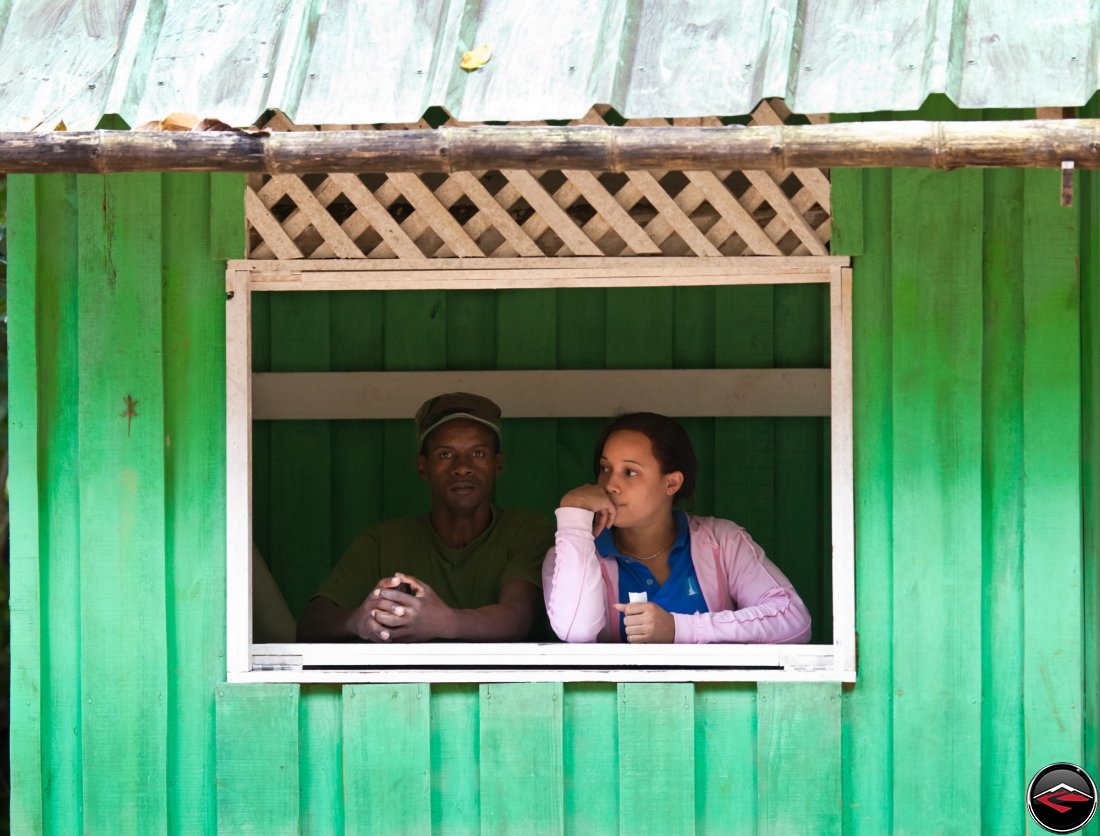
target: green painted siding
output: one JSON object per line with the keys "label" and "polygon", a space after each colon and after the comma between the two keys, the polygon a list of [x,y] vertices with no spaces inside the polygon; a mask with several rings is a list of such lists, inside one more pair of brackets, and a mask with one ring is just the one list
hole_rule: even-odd
{"label": "green painted siding", "polygon": [[[1094,373],[1096,259],[1095,174],[1078,176],[1074,208],[1059,206],[1055,172],[834,171],[834,206],[838,215],[834,251],[854,254],[857,577],[860,683],[845,694],[844,761],[879,762],[881,770],[845,769],[845,831],[1021,833],[1031,823],[1023,809],[1026,780],[1053,759],[1076,761],[1097,774],[1097,553],[1094,545],[1098,507],[1089,479],[1098,466]],[[932,773],[981,775],[980,787],[942,787],[926,777]],[[914,118],[981,118],[934,100]],[[995,118],[1029,118],[1030,112],[998,112]],[[857,799],[883,799],[868,807]]]}
{"label": "green painted siding", "polygon": [[[854,253],[858,681],[852,688],[829,684],[646,685],[245,686],[224,684],[224,260],[238,240],[240,179],[205,175],[12,178],[10,214],[13,832],[326,833],[396,832],[1019,833],[1027,827],[1022,794],[1032,771],[1053,758],[1082,762],[1097,775],[1097,403],[1097,175],[1080,176],[1074,208],[1059,207],[1056,172],[838,172],[835,211]],[[374,368],[465,368],[556,363],[565,367],[799,363],[820,349],[819,336],[782,339],[784,324],[817,311],[816,302],[767,289],[748,302],[710,290],[647,292],[621,305],[612,294],[578,290],[553,294],[386,294],[257,306],[257,367],[347,368],[373,357]],[[310,512],[279,520],[290,487],[269,487],[255,507],[278,578],[305,589],[319,570],[271,546],[279,540],[315,549],[322,567],[364,520],[405,510],[423,500],[411,467],[408,422],[258,427],[257,480],[273,486],[304,470],[330,488],[307,498]],[[821,444],[822,429],[771,421],[690,423],[706,465],[699,505],[740,518],[774,552],[810,548],[814,525],[792,530],[782,497],[800,445]],[[543,508],[585,470],[597,422],[510,422],[505,497]],[[384,483],[355,478],[381,462]],[[745,468],[743,480],[716,467],[724,461]],[[550,439],[557,454],[522,452]],[[329,339],[292,342],[295,328]],[[465,342],[468,330],[493,337]]]}
{"label": "green painted siding", "polygon": [[[873,758],[888,768],[878,775],[849,774],[844,791],[854,799],[874,794],[890,800],[868,812],[882,829],[894,832],[1020,832],[1025,828],[1024,791],[1029,775],[1052,760],[1084,760],[1084,641],[1089,634],[1081,608],[1082,540],[1079,424],[1081,404],[1079,297],[1082,283],[1075,261],[1081,244],[1080,209],[1059,206],[1054,172],[891,172],[843,173],[863,183],[864,255],[855,258],[858,620],[862,682],[847,695],[846,757]],[[981,775],[981,804],[973,804],[975,788],[930,781],[928,775]],[[858,829],[863,806],[847,810],[847,824]],[[868,357],[868,343],[881,347]]]}
{"label": "green painted siding", "polygon": [[[13,430],[12,500],[36,505],[37,514],[18,511],[13,533],[13,637],[14,737],[13,832],[210,832],[216,824],[214,688],[224,680],[224,265],[210,254],[211,186],[224,178],[206,175],[131,175],[109,178],[12,177],[13,253],[10,287],[13,321]],[[243,179],[233,175],[234,193],[239,196]]]}
{"label": "green painted siding", "polygon": [[[1084,556],[1083,578],[1084,600],[1084,672],[1085,768],[1094,776],[1100,775],[1100,556],[1100,542],[1097,524],[1100,519],[1100,360],[1100,238],[1094,234],[1083,234],[1081,256],[1082,402],[1082,507]],[[1080,183],[1087,186],[1081,193],[1081,229],[1091,231],[1100,230],[1100,177],[1092,172],[1078,175]],[[1100,107],[1095,99],[1082,114],[1092,117],[1100,116]]]}

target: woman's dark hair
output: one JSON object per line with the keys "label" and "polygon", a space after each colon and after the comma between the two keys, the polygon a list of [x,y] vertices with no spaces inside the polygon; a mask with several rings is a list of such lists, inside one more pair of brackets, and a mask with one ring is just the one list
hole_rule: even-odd
{"label": "woman's dark hair", "polygon": [[612,433],[622,430],[629,430],[643,434],[650,440],[654,455],[661,467],[663,473],[679,472],[683,473],[683,483],[675,496],[676,500],[688,501],[693,498],[696,480],[697,464],[691,441],[682,426],[676,420],[660,414],[648,412],[620,414],[605,426],[597,442],[594,454],[594,472],[598,478],[600,471],[600,463],[605,443]]}

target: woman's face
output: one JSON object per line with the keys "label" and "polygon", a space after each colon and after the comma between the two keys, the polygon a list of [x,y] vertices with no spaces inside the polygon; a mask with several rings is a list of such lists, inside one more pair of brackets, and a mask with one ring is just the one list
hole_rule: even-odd
{"label": "woman's face", "polygon": [[646,435],[632,430],[617,430],[606,439],[600,461],[598,483],[608,494],[616,507],[615,527],[624,528],[660,523],[671,513],[673,498],[683,481],[683,475],[679,471],[664,473],[653,451],[651,442]]}

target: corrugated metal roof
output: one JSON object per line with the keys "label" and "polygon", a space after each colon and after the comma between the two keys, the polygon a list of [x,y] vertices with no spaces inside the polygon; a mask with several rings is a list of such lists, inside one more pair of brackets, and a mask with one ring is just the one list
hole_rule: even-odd
{"label": "corrugated metal roof", "polygon": [[[781,97],[798,113],[841,113],[915,109],[932,93],[944,93],[964,108],[1083,105],[1098,87],[1100,4],[1086,0],[828,0],[464,0],[0,0],[0,130],[51,128],[62,120],[72,130],[93,128],[104,114],[116,113],[132,126],[179,110],[244,126],[275,107],[300,124],[411,123],[435,105],[466,122],[580,118],[597,103],[610,104],[627,118],[747,114],[762,97]],[[493,51],[489,64],[469,74],[458,67],[462,52],[484,43]]]}

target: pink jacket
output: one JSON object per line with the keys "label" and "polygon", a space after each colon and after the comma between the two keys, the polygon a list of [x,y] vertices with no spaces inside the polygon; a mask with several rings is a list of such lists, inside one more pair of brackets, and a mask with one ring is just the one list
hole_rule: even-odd
{"label": "pink jacket", "polygon": [[[806,607],[783,573],[770,561],[742,527],[725,519],[689,516],[692,560],[709,613],[674,614],[676,643],[805,643],[810,637],[810,617]],[[543,565],[543,591],[550,622],[559,638],[568,642],[620,642],[617,613],[611,606],[619,601],[617,560],[597,555],[592,533],[593,513],[580,508],[557,508],[556,546],[549,550]]]}

